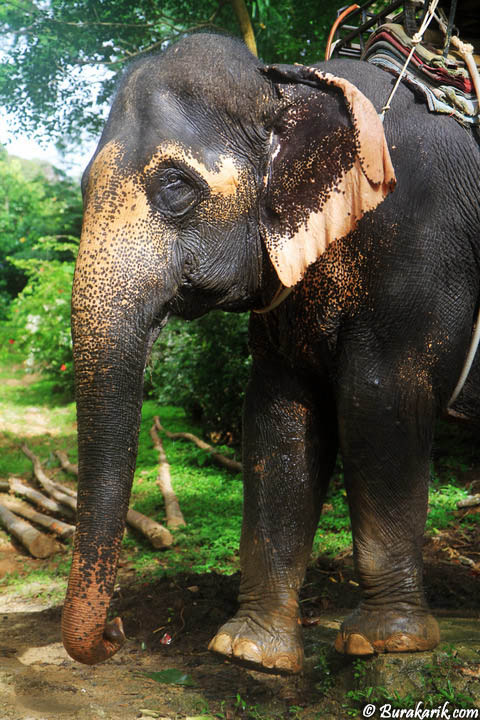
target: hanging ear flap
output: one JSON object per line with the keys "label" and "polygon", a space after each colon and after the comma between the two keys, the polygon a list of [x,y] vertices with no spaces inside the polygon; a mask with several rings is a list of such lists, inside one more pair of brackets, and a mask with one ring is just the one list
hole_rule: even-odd
{"label": "hanging ear flap", "polygon": [[271,260],[283,285],[290,288],[301,279],[307,267],[318,259],[330,244],[352,232],[363,215],[377,206],[395,186],[395,178],[381,122],[371,102],[351,83],[314,68],[270,66],[263,71],[275,85],[280,99],[280,110],[272,123],[269,167],[265,178],[266,196],[262,216],[263,235]]}

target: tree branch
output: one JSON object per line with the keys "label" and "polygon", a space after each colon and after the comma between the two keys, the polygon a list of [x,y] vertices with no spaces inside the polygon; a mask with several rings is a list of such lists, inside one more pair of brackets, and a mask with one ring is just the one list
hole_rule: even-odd
{"label": "tree branch", "polygon": [[165,502],[166,522],[168,527],[175,528],[186,525],[185,521],[172,485],[169,465],[164,450],[163,445],[156,431],[156,425],[159,417],[155,417],[150,432],[153,444],[159,455],[159,470],[156,483],[161,491]]}
{"label": "tree branch", "polygon": [[184,439],[193,442],[196,446],[210,454],[213,460],[219,465],[237,473],[243,470],[242,464],[223,455],[215,451],[214,447],[205,442],[192,433],[182,432],[172,433],[165,429],[161,424],[157,415],[155,418],[155,425],[158,430],[164,432],[169,439]]}

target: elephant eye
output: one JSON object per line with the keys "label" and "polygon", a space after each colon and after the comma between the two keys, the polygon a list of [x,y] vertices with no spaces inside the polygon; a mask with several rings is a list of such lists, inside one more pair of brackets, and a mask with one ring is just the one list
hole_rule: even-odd
{"label": "elephant eye", "polygon": [[172,217],[181,217],[197,203],[199,199],[199,194],[188,178],[179,170],[171,168],[167,168],[162,170],[154,177],[149,185],[148,192],[149,198],[154,207],[166,215]]}

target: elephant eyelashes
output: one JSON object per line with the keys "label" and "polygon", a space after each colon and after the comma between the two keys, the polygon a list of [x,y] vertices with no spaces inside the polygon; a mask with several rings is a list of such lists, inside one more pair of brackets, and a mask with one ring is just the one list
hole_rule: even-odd
{"label": "elephant eyelashes", "polygon": [[148,195],[150,200],[154,207],[164,214],[170,217],[181,217],[189,211],[200,199],[200,194],[187,177],[181,171],[169,168],[160,172],[151,180],[148,189]]}

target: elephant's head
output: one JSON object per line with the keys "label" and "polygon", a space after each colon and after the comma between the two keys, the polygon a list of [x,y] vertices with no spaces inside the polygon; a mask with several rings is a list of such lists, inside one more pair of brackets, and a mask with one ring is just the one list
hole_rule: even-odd
{"label": "elephant's head", "polygon": [[73,289],[72,310],[78,425],[79,459],[78,522],[72,568],[63,615],[63,643],[72,657],[89,665],[110,657],[123,644],[121,621],[106,624],[135,464],[144,369],[149,349],[170,313],[192,318],[214,308],[244,310],[268,305],[280,283],[288,289],[300,281],[307,266],[316,260],[330,243],[349,234],[361,216],[379,203],[393,186],[393,173],[380,122],[368,99],[347,82],[305,67],[263,67],[239,41],[219,36],[198,34],[179,42],[164,53],[133,65],[120,85],[99,146],[84,175],[84,221]]}

